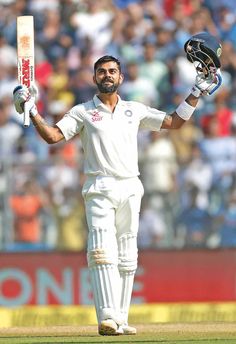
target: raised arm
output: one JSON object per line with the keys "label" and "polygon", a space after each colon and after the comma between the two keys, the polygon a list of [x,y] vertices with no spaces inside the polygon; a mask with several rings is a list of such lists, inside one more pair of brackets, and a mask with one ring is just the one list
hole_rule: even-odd
{"label": "raised arm", "polygon": [[35,116],[30,116],[33,124],[40,136],[49,144],[57,143],[58,142],[64,140],[64,136],[59,128],[55,125],[56,126],[51,126],[43,119],[41,115],[37,113]]}
{"label": "raised arm", "polygon": [[37,92],[36,88],[29,90],[26,86],[19,85],[14,89],[13,94],[15,108],[18,113],[23,114],[24,102],[27,101],[29,108],[30,115],[31,121],[39,134],[48,144],[56,143],[64,139],[64,136],[61,131],[57,126],[50,126],[42,117],[38,112],[37,108],[35,104],[35,99]]}
{"label": "raised arm", "polygon": [[214,72],[213,72],[207,76],[203,73],[199,73],[196,78],[195,83],[190,94],[177,108],[172,114],[166,115],[163,122],[161,129],[179,129],[186,121],[190,119],[196,108],[199,98],[204,95],[207,96],[211,95],[213,93],[221,86],[222,80],[220,69],[218,69]]}
{"label": "raised arm", "polygon": [[202,32],[194,35],[187,40],[184,46],[184,51],[185,49],[187,59],[193,64],[196,70],[197,74],[194,87],[192,89],[191,93],[177,108],[174,113],[166,116],[163,122],[162,128],[169,129],[177,129],[181,127],[187,119],[188,120],[192,115],[198,102],[199,97],[203,95],[209,96],[215,92],[222,84],[222,80],[220,68],[221,66],[220,58],[222,51],[222,47],[218,39],[207,32]]}
{"label": "raised arm", "polygon": [[[175,112],[171,114],[166,115],[163,121],[161,129],[178,129],[189,119],[184,119],[176,112],[178,108],[177,108]],[[190,94],[185,100],[182,104],[187,108],[187,107],[185,104],[185,103],[190,106],[189,109],[190,112],[193,113],[197,105],[199,98],[200,97],[197,97],[192,94]],[[192,110],[191,108],[192,106]]]}

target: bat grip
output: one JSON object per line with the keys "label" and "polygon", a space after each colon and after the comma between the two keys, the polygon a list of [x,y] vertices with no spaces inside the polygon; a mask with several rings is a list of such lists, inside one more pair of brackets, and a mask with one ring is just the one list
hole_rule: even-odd
{"label": "bat grip", "polygon": [[29,104],[30,106],[29,102],[25,102],[24,105],[24,127],[29,127],[30,123],[30,109]]}

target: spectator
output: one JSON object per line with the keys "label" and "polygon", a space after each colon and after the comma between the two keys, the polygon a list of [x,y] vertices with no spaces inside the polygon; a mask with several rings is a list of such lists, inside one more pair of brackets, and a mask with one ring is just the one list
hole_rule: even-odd
{"label": "spectator", "polygon": [[57,242],[57,249],[61,250],[80,251],[86,249],[87,232],[87,226],[84,209],[83,201],[81,197],[78,192],[71,188],[63,188],[63,196],[66,201],[56,206],[55,209],[57,224],[57,231],[58,235]]}
{"label": "spectator", "polygon": [[202,157],[201,151],[197,142],[193,142],[191,149],[191,157],[187,164],[185,168],[182,169],[180,173],[181,175],[180,179],[183,179],[180,183],[179,188],[183,190],[180,197],[183,198],[183,203],[182,201],[181,206],[186,207],[186,205],[189,201],[188,197],[185,198],[186,194],[188,194],[188,190],[196,189],[198,191],[196,195],[196,205],[201,209],[206,209],[210,206],[210,201],[209,196],[212,185],[213,175],[212,168],[209,162],[205,161],[203,155]]}
{"label": "spectator", "polygon": [[[197,119],[198,113],[196,110],[196,116],[188,121],[180,130],[178,135],[176,131],[170,132],[170,138],[175,147],[178,160],[179,164],[184,167],[187,162],[191,160],[192,150],[192,146],[193,142],[200,141],[203,136],[201,128],[197,125],[198,121]],[[169,98],[169,105],[170,109],[175,108],[182,96],[182,91],[177,89],[172,96],[172,100]]]}
{"label": "spectator", "polygon": [[227,137],[231,136],[232,130],[231,132],[233,117],[233,111],[229,106],[229,99],[230,93],[228,88],[223,86],[222,85],[222,90],[216,94],[214,104],[214,109],[212,113],[204,115],[201,116],[201,125],[203,128],[203,130],[208,130],[209,125],[210,127],[210,122],[214,120],[215,121],[215,125],[216,135],[219,137]]}
{"label": "spectator", "polygon": [[132,20],[128,19],[124,26],[122,30],[121,37],[122,37],[121,41],[119,45],[119,55],[121,56],[121,60],[125,61],[126,62],[132,61],[136,59],[141,59],[142,53],[142,39],[140,39],[140,37],[136,35],[136,26],[134,22]]}
{"label": "spectator", "polygon": [[[76,34],[77,42],[83,50],[83,47],[86,47],[87,41],[91,42],[92,54],[95,60],[98,55],[102,54],[105,50],[106,45],[111,41],[112,35],[111,25],[114,15],[111,6],[108,1],[104,0],[96,1],[90,0],[85,1],[84,11],[79,10],[71,16],[71,23],[72,27],[76,30]],[[99,37],[99,40],[96,38]]]}
{"label": "spectator", "polygon": [[4,66],[6,75],[11,71],[9,70],[13,67],[16,67],[16,49],[8,44],[6,39],[2,32],[0,34],[0,62],[1,66]]}
{"label": "spectator", "polygon": [[150,132],[150,142],[147,146],[146,150],[140,156],[141,177],[146,193],[150,199],[149,201],[151,206],[157,211],[162,213],[168,229],[167,237],[171,238],[173,233],[173,228],[174,214],[173,210],[177,194],[175,193],[176,189],[176,177],[178,169],[177,158],[175,148],[169,137],[169,133],[164,130],[160,132]]}
{"label": "spectator", "polygon": [[167,227],[166,223],[163,218],[162,213],[155,210],[148,204],[148,200],[144,196],[141,207],[140,218],[139,228],[138,235],[138,247],[141,249],[148,249],[159,248],[164,247],[167,240],[166,235],[167,237]]}
{"label": "spectator", "polygon": [[127,64],[127,75],[125,80],[121,87],[120,91],[123,96],[125,100],[144,102],[146,104],[154,107],[158,101],[159,95],[154,83],[148,78],[143,76],[139,76],[139,69],[138,62],[133,61]]}
{"label": "spectator", "polygon": [[[148,78],[152,81],[159,93],[161,99],[161,95],[167,93],[169,89],[169,71],[166,65],[161,61],[156,59],[156,47],[154,43],[149,42],[145,42],[144,47],[143,59],[140,63],[139,68],[139,72],[140,76]],[[160,102],[159,100],[158,106],[160,106]]]}
{"label": "spectator", "polygon": [[175,32],[176,28],[175,23],[170,21],[165,24],[159,28],[156,28],[154,32],[155,33],[156,43],[156,58],[161,61],[167,64],[169,69],[173,63],[173,59],[178,55],[178,50],[177,43],[175,39]]}
{"label": "spectator", "polygon": [[220,242],[220,247],[236,247],[236,193],[233,189],[229,197],[229,201],[226,205],[226,208],[223,213],[222,219],[222,223],[219,230]]}
{"label": "spectator", "polygon": [[15,155],[16,151],[17,153],[17,148],[20,144],[21,136],[22,138],[23,131],[22,127],[18,124],[10,120],[11,111],[11,106],[8,99],[2,99],[0,102],[0,160],[6,159],[11,160],[12,160]]}
{"label": "spectator", "polygon": [[204,157],[210,164],[212,168],[213,174],[213,187],[219,198],[223,200],[231,188],[233,183],[236,166],[236,142],[234,137],[230,136],[218,136],[218,121],[216,116],[212,116],[205,130],[205,134],[204,138],[200,141],[200,148]]}
{"label": "spectator", "polygon": [[42,210],[48,206],[47,200],[43,191],[35,181],[27,181],[21,186],[20,190],[17,190],[12,196],[10,200],[10,204],[12,208],[14,216],[14,241],[19,243],[38,244],[43,242],[43,232],[42,221],[40,215]]}
{"label": "spectator", "polygon": [[80,103],[85,102],[94,94],[95,90],[95,85],[91,82],[92,78],[92,69],[85,66],[83,66],[76,71],[72,77],[70,83],[70,87],[75,97],[75,102],[76,104]]}
{"label": "spectator", "polygon": [[45,20],[42,30],[37,32],[37,41],[43,49],[44,52],[50,62],[53,63],[57,58],[61,57],[65,57],[67,54],[69,49],[73,43],[73,40],[65,25],[61,20],[60,12],[59,9],[53,9],[47,9],[44,16]]}
{"label": "spectator", "polygon": [[188,205],[180,214],[178,218],[177,216],[177,221],[176,225],[177,231],[176,239],[178,240],[179,235],[183,236],[184,231],[184,241],[183,243],[184,247],[192,247],[196,248],[202,247],[200,248],[206,247],[206,241],[211,229],[211,217],[207,209],[203,209],[198,206],[197,201],[197,197],[200,191],[196,187],[192,187],[189,191],[189,200]]}
{"label": "spectator", "polygon": [[146,192],[149,194],[153,194],[158,193],[162,194],[164,198],[168,198],[168,194],[175,190],[175,182],[176,174],[178,170],[176,153],[175,148],[170,139],[167,131],[164,130],[160,132],[150,132],[150,142],[146,150],[140,158],[142,166],[142,178]]}

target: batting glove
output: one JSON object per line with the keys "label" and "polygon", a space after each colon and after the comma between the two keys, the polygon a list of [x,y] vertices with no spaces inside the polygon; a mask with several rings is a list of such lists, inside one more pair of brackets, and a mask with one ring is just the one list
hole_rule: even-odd
{"label": "batting glove", "polygon": [[36,86],[32,86],[28,89],[25,85],[18,85],[13,91],[13,99],[15,108],[18,113],[21,114],[24,112],[24,103],[27,102],[29,107],[30,116],[34,117],[38,112],[35,103],[35,98],[38,94]]}
{"label": "batting glove", "polygon": [[206,76],[203,72],[198,73],[198,74],[195,81],[195,85],[192,90],[192,94],[198,97],[201,95],[210,95],[212,94],[221,86],[222,82],[222,78],[220,69],[218,69],[214,72],[210,73]]}

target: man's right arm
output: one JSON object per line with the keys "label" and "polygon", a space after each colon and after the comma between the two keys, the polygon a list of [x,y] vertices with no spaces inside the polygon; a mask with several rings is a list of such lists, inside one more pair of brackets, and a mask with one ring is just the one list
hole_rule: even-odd
{"label": "man's right arm", "polygon": [[38,91],[36,86],[31,87],[30,91],[26,86],[20,85],[14,88],[13,94],[13,98],[16,111],[20,114],[22,114],[24,110],[24,103],[27,101],[29,107],[30,117],[32,122],[40,136],[49,144],[57,143],[65,138],[61,130],[56,126],[50,126],[42,117],[38,112],[35,102],[37,95]]}
{"label": "man's right arm", "polygon": [[39,134],[48,144],[51,144],[56,143],[65,139],[64,135],[63,134],[60,129],[56,126],[51,126],[44,120],[40,114],[36,114],[35,116],[31,116],[31,121]]}

